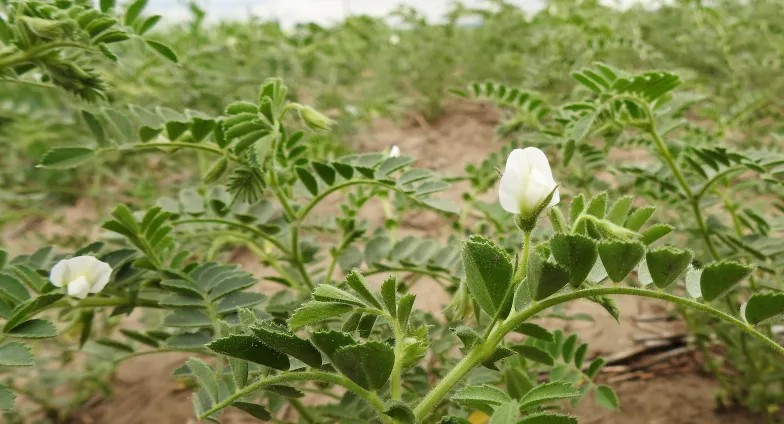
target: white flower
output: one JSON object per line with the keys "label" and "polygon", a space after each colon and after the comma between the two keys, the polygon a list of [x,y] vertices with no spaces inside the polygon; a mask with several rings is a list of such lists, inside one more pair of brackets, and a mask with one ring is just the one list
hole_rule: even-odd
{"label": "white flower", "polygon": [[391,148],[388,156],[391,158],[394,157],[399,157],[401,153],[400,149],[397,145],[393,145],[392,148]]}
{"label": "white flower", "polygon": [[[506,211],[526,217],[531,217],[539,208],[556,186],[549,163],[545,155],[540,149],[533,147],[522,149],[516,149],[512,151],[507,160],[505,170],[500,182],[499,199],[502,206]],[[550,202],[546,207],[551,207],[559,203],[559,193],[556,189]]]}
{"label": "white flower", "polygon": [[393,45],[397,45],[399,43],[400,39],[398,35],[394,34],[389,37],[389,43]]}
{"label": "white flower", "polygon": [[353,116],[358,116],[359,114],[359,110],[356,106],[349,104],[350,105],[346,105],[344,109],[350,114]]}
{"label": "white flower", "polygon": [[110,279],[112,271],[110,265],[91,256],[79,256],[73,258],[61,260],[53,267],[50,273],[50,280],[52,284],[58,287],[66,287],[68,294],[75,297],[82,299],[86,298],[89,293],[98,293],[106,286]]}

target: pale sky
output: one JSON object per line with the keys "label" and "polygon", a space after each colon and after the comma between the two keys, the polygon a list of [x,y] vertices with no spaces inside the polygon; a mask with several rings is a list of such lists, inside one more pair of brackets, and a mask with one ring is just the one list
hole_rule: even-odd
{"label": "pale sky", "polygon": [[[451,0],[197,0],[198,4],[207,11],[209,20],[232,19],[241,19],[250,14],[269,19],[277,19],[287,26],[299,22],[316,22],[322,24],[334,22],[344,18],[347,13],[356,14],[366,14],[374,16],[383,16],[401,5],[413,6],[425,14],[429,19],[438,20],[448,9]],[[150,0],[146,12],[152,14],[160,14],[170,21],[179,21],[187,19],[191,16],[187,6],[188,0]],[[534,12],[543,6],[545,0],[512,0],[512,3],[518,4],[525,9]],[[465,5],[474,6],[485,4],[484,0],[462,0]],[[635,0],[605,0],[609,4],[620,3],[627,4]]]}

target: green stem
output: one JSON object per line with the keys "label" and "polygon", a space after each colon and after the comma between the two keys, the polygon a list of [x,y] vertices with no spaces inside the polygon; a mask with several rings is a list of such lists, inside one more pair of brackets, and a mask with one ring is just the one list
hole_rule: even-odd
{"label": "green stem", "polygon": [[90,297],[89,297],[88,298],[81,300],[74,305],[71,304],[72,300],[68,298],[61,299],[53,303],[42,309],[42,310],[52,309],[60,307],[66,307],[70,306],[76,308],[96,308],[118,306],[133,306],[157,308],[161,306],[156,302],[151,300],[139,299],[133,300],[125,298]]}
{"label": "green stem", "polygon": [[134,144],[127,147],[123,146],[122,148],[108,147],[98,149],[97,152],[103,152],[132,149],[137,149],[139,150],[157,148],[182,148],[198,150],[212,153],[216,155],[226,156],[231,160],[235,162],[240,162],[236,156],[232,154],[228,154],[218,146],[210,143],[195,143],[175,142],[164,142],[144,143]]}
{"label": "green stem", "polygon": [[[512,281],[514,283],[508,288],[502,303],[504,305],[511,302],[516,287],[527,273],[527,265],[530,252],[531,232],[529,231],[523,231],[523,252],[519,259],[519,264]],[[487,328],[483,337],[486,339],[492,331],[496,323],[500,318],[500,312],[494,316],[492,321]]]}
{"label": "green stem", "polygon": [[310,290],[314,289],[315,286],[304,264],[302,257],[299,241],[299,232],[297,226],[291,226],[291,247],[293,255],[293,264],[300,274],[303,280]]}
{"label": "green stem", "polygon": [[621,287],[605,287],[580,290],[546,299],[530,306],[525,310],[512,314],[499,326],[494,329],[484,343],[472,349],[466,357],[452,369],[413,410],[418,421],[423,420],[464,376],[479,363],[488,357],[507,334],[535,315],[556,305],[574,300],[595,296],[614,295],[624,295],[637,296],[663,300],[682,306],[705,312],[730,324],[755,337],[772,349],[784,356],[784,348],[747,324],[736,318],[714,308],[709,305],[662,292],[637,288]]}
{"label": "green stem", "polygon": [[298,213],[297,217],[300,221],[304,219],[318,203],[331,194],[344,188],[356,185],[368,185],[377,186],[396,191],[404,194],[408,194],[406,192],[396,187],[373,180],[363,180],[350,180],[330,187],[317,195],[302,209]]}
{"label": "green stem", "polygon": [[394,352],[395,357],[391,377],[391,396],[393,400],[400,400],[402,397],[402,368],[404,356],[404,348],[405,332],[397,320],[389,316],[388,321],[393,328],[395,341]]}
{"label": "green stem", "polygon": [[381,417],[386,409],[382,401],[373,393],[364,389],[355,383],[345,377],[335,374],[317,371],[310,372],[292,372],[277,375],[263,379],[236,392],[214,406],[209,410],[200,415],[198,419],[202,420],[227,407],[240,398],[268,386],[293,381],[321,381],[336,384],[345,388],[363,399],[375,409]]}
{"label": "green stem", "polygon": [[207,223],[220,224],[244,230],[250,232],[255,236],[269,242],[276,247],[283,253],[291,257],[291,251],[287,248],[278,240],[268,235],[257,228],[239,222],[215,218],[201,218],[199,219],[184,219],[176,221],[171,224],[175,226],[192,223]]}

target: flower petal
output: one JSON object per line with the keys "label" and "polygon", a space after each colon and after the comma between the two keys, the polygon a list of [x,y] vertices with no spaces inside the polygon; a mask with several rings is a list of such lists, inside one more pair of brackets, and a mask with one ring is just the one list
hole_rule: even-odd
{"label": "flower petal", "polygon": [[540,173],[537,169],[533,169],[527,181],[525,181],[526,191],[523,201],[525,210],[522,213],[531,213],[538,209],[552,191],[555,185],[550,183],[545,176]]}
{"label": "flower petal", "polygon": [[513,150],[509,155],[506,162],[506,166],[504,172],[505,174],[510,171],[516,172],[522,176],[526,176],[530,173],[528,155],[525,151],[533,148],[521,149],[518,148]]}
{"label": "flower petal", "polygon": [[90,293],[98,293],[103,290],[110,280],[111,279],[112,269],[109,264],[96,259],[92,265],[89,277],[90,283],[91,284]]}
{"label": "flower petal", "polygon": [[510,213],[519,214],[520,210],[521,200],[523,200],[525,187],[523,183],[522,176],[512,168],[507,168],[507,169],[502,176],[499,187],[499,200],[503,209]]}
{"label": "flower petal", "polygon": [[49,278],[51,283],[57,287],[62,287],[68,283],[68,273],[69,275],[68,259],[64,259],[57,262],[51,270]]}
{"label": "flower petal", "polygon": [[67,291],[69,295],[82,299],[86,298],[90,291],[90,285],[88,281],[84,276],[81,276],[76,279],[68,283],[67,287]]}
{"label": "flower petal", "polygon": [[554,182],[552,171],[547,158],[543,151],[535,147],[528,147],[522,150],[522,154],[528,166],[534,170],[538,171],[549,181]]}
{"label": "flower petal", "polygon": [[68,266],[70,273],[69,278],[74,279],[80,276],[85,276],[87,277],[94,262],[98,260],[92,256],[86,255],[82,255],[84,256],[79,256],[68,259]]}
{"label": "flower petal", "polygon": [[396,145],[393,145],[389,153],[389,157],[393,158],[395,157],[399,157],[401,154],[400,148]]}

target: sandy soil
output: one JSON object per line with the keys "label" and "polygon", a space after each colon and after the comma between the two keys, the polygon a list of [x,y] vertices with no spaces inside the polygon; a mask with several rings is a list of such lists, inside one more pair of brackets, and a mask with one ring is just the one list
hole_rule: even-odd
{"label": "sandy soil", "polygon": [[[366,134],[360,136],[361,149],[377,151],[397,144],[404,153],[419,158],[417,165],[455,175],[461,173],[466,164],[480,160],[499,148],[493,137],[497,116],[491,108],[475,104],[459,104],[451,107],[445,115],[436,122],[428,124],[415,120],[401,128],[390,122],[380,121]],[[717,385],[711,380],[694,372],[646,381],[632,381],[614,385],[622,403],[621,412],[611,412],[597,406],[588,398],[576,412],[585,424],[633,424],[754,423],[760,421],[745,414],[715,414],[714,409],[714,395]],[[186,356],[178,353],[136,358],[121,365],[113,384],[114,396],[108,399],[97,399],[75,418],[75,423],[138,424],[156,423],[167,424],[194,423],[189,390],[169,377],[171,371],[181,365]],[[680,322],[661,322],[642,326],[630,318],[637,314],[664,314],[671,309],[664,304],[631,298],[617,298],[623,319],[618,323],[597,305],[586,302],[569,306],[571,312],[585,312],[597,317],[595,322],[573,322],[553,321],[547,323],[550,328],[562,328],[575,332],[592,347],[592,354],[610,354],[635,347],[633,337],[645,334],[670,334],[683,328]],[[442,239],[448,231],[444,222],[435,214],[419,213],[403,222],[402,232]],[[440,311],[448,298],[437,285],[423,281],[415,287],[418,308],[434,312]],[[265,273],[248,254],[235,258],[252,272]],[[223,422],[236,424],[256,422],[241,413],[230,413]],[[364,216],[371,218],[381,212],[370,205]],[[459,199],[459,187],[446,196]]]}

